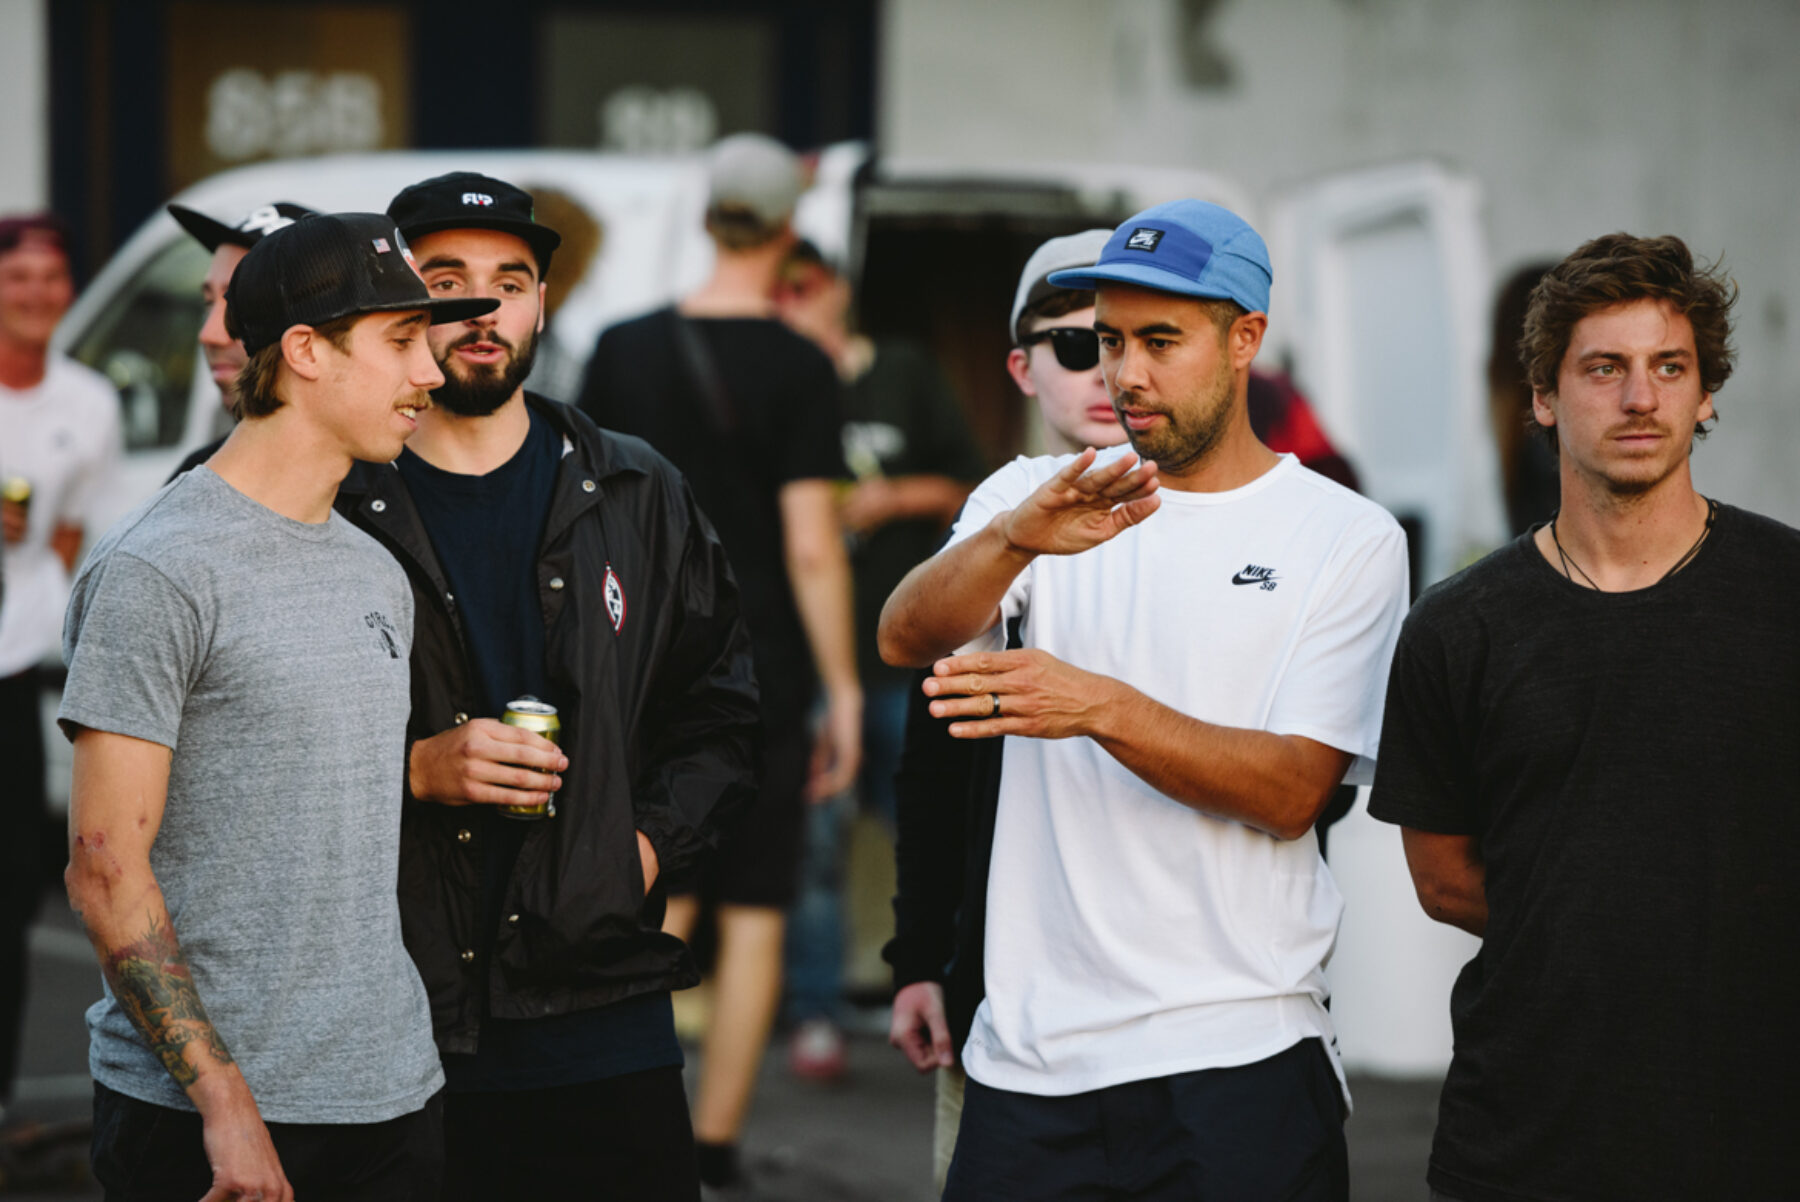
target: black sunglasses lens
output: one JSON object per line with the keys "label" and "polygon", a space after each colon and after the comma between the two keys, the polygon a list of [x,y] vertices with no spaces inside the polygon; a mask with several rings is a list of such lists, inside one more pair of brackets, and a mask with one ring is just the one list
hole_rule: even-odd
{"label": "black sunglasses lens", "polygon": [[1064,369],[1074,372],[1092,370],[1099,362],[1098,336],[1094,330],[1074,327],[1062,327],[1048,331],[1057,361]]}

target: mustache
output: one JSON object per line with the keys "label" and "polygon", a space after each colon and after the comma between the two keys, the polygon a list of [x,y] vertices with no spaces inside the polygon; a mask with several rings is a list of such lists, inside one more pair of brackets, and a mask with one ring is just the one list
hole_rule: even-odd
{"label": "mustache", "polygon": [[472,331],[449,344],[448,350],[485,343],[491,344],[511,353],[516,352],[516,347],[508,340],[496,332]]}
{"label": "mustache", "polygon": [[1607,430],[1607,438],[1615,438],[1649,434],[1667,436],[1671,433],[1671,428],[1661,422],[1640,420],[1622,423]]}

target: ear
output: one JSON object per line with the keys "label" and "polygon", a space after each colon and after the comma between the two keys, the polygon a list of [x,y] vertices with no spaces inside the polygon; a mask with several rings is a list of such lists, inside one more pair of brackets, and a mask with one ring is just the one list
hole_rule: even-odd
{"label": "ear", "polygon": [[[1551,399],[1554,395],[1534,391],[1532,395],[1532,410],[1534,418],[1541,427],[1550,428],[1556,426],[1556,419],[1554,411],[1551,405]],[[1710,397],[1704,407],[1710,409]]]}
{"label": "ear", "polygon": [[1245,370],[1259,352],[1267,327],[1267,313],[1256,311],[1241,316],[1235,320],[1227,333],[1227,344],[1234,369]]}
{"label": "ear", "polygon": [[1028,365],[1028,353],[1024,348],[1014,347],[1009,351],[1006,361],[1007,370],[1022,394],[1028,397],[1036,397],[1037,391],[1029,376]]}
{"label": "ear", "polygon": [[284,361],[289,369],[301,378],[311,381],[319,379],[323,372],[323,365],[320,359],[320,346],[323,341],[312,327],[304,325],[293,325],[284,333],[280,342]]}
{"label": "ear", "polygon": [[535,331],[540,334],[544,331],[546,324],[547,306],[546,308],[547,283],[541,281],[538,285],[539,312]]}
{"label": "ear", "polygon": [[1704,393],[1696,415],[1696,422],[1702,422],[1711,420],[1716,416],[1711,393]]}

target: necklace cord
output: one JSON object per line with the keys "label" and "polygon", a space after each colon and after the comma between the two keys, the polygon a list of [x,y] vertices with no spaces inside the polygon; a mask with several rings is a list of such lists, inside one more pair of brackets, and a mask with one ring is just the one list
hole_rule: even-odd
{"label": "necklace cord", "polygon": [[[1701,533],[1686,551],[1654,584],[1660,584],[1685,567],[1693,560],[1713,527],[1717,512],[1717,501],[1707,497],[1707,516]],[[1557,521],[1560,515],[1559,510],[1552,514],[1550,529],[1565,577],[1574,584],[1574,573],[1579,573],[1588,587],[1598,592],[1604,592],[1597,583],[1567,552],[1561,543],[1557,528]]]}

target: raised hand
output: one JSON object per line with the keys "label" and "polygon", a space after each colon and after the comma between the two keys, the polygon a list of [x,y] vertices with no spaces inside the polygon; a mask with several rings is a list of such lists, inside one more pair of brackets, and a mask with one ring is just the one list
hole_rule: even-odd
{"label": "raised hand", "polygon": [[1097,452],[1089,447],[1007,514],[1000,529],[1009,546],[1018,551],[1034,554],[1076,554],[1105,542],[1151,515],[1159,506],[1157,469],[1154,461],[1142,461],[1129,451],[1104,466],[1092,468]]}

